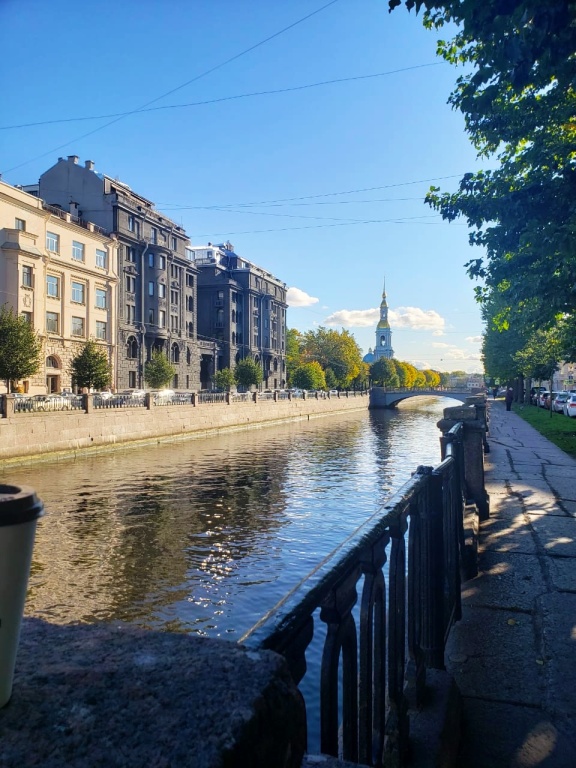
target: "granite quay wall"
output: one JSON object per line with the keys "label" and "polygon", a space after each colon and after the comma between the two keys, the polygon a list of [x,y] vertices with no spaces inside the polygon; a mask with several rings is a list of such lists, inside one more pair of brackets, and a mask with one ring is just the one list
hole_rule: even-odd
{"label": "granite quay wall", "polygon": [[14,399],[4,395],[0,411],[4,416],[0,421],[0,461],[15,460],[30,460],[45,456],[59,454],[66,456],[92,450],[102,450],[132,443],[204,436],[225,430],[252,428],[295,420],[303,420],[353,410],[368,409],[368,397],[366,392],[351,392],[329,397],[312,397],[277,400],[273,398],[261,399],[255,397],[243,402],[234,402],[228,397],[228,402],[200,403],[194,397],[193,404],[155,405],[148,402],[148,407],[93,408],[93,400],[87,400],[85,409],[49,412],[14,412]]}

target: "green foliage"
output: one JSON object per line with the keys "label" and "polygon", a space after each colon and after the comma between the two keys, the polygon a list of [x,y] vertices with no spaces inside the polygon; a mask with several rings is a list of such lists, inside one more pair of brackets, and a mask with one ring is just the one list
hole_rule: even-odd
{"label": "green foliage", "polygon": [[89,340],[82,345],[79,351],[72,359],[69,370],[76,385],[81,388],[88,388],[103,389],[111,385],[111,369],[107,354],[105,350],[93,340]]}
{"label": "green foliage", "polygon": [[305,333],[302,338],[301,357],[302,362],[317,361],[324,371],[329,368],[333,371],[337,384],[341,389],[346,389],[361,371],[362,358],[360,349],[355,339],[347,330],[337,331],[321,327],[317,330]]}
{"label": "green foliage", "polygon": [[247,387],[260,384],[263,378],[263,374],[261,366],[255,362],[252,358],[245,358],[237,363],[235,370],[235,381],[242,386]]}
{"label": "green foliage", "polygon": [[287,329],[286,334],[286,361],[287,379],[289,384],[292,385],[292,376],[297,367],[302,364],[302,360],[303,338],[300,332],[295,329]]}
{"label": "green foliage", "polygon": [[6,304],[0,307],[0,379],[6,380],[7,392],[10,392],[10,383],[35,374],[41,366],[42,343],[32,327],[24,318],[17,315]]}
{"label": "green foliage", "polygon": [[438,372],[431,369],[425,369],[423,372],[425,378],[426,386],[433,388],[440,386],[440,375]]}
{"label": "green foliage", "polygon": [[324,372],[325,380],[325,384],[326,388],[330,390],[336,388],[338,385],[338,381],[335,374],[331,368],[327,368]]}
{"label": "green foliage", "polygon": [[154,389],[159,389],[165,387],[171,383],[174,377],[176,370],[161,350],[156,349],[152,351],[151,358],[145,363],[144,374],[145,381]]}
{"label": "green foliage", "polygon": [[236,381],[235,374],[233,370],[229,368],[224,368],[214,373],[214,384],[216,388],[221,389],[228,390],[235,385]]}
{"label": "green foliage", "polygon": [[370,374],[373,382],[378,385],[392,388],[396,388],[400,386],[400,381],[394,363],[391,359],[381,358],[370,366]]}
{"label": "green foliage", "polygon": [[[433,186],[426,201],[448,221],[463,217],[471,228],[470,243],[485,248],[485,255],[470,260],[467,265],[470,277],[483,279],[484,286],[477,288],[477,299],[484,303],[498,297],[498,312],[490,313],[490,327],[486,333],[513,331],[504,343],[488,338],[483,352],[491,370],[513,370],[518,363],[515,357],[536,329],[576,323],[576,293],[573,286],[576,269],[576,166],[574,162],[576,147],[576,65],[574,31],[576,24],[576,3],[572,0],[421,0],[405,0],[407,9],[424,10],[424,25],[435,30],[450,24],[457,29],[453,39],[438,42],[438,55],[451,64],[466,65],[468,73],[459,77],[449,102],[464,115],[467,132],[480,157],[490,161],[492,169],[464,175],[456,192],[444,192]],[[563,359],[574,359],[576,351],[569,336],[561,337]],[[498,347],[505,354],[502,363],[497,362]],[[403,3],[392,0],[391,9]]]}
{"label": "green foliage", "polygon": [[316,361],[304,363],[295,370],[293,376],[293,382],[294,386],[304,389],[309,390],[326,389],[326,384],[325,375],[321,365]]}

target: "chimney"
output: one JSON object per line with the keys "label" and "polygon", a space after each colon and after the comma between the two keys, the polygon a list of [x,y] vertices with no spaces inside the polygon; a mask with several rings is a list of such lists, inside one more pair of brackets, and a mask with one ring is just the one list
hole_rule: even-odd
{"label": "chimney", "polygon": [[71,200],[69,205],[70,211],[71,214],[76,217],[79,217],[79,203]]}
{"label": "chimney", "polygon": [[69,157],[68,155],[68,161],[73,163],[76,164],[78,163],[78,156],[74,155],[70,155]]}
{"label": "chimney", "polygon": [[89,170],[93,170],[94,168],[94,161],[90,160],[86,160],[85,163],[85,168]]}

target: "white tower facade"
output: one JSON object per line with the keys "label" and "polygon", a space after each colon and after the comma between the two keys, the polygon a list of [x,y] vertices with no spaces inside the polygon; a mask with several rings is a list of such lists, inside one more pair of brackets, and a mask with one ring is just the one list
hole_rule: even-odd
{"label": "white tower facade", "polygon": [[391,341],[391,331],[388,319],[388,309],[386,296],[385,283],[384,284],[380,308],[380,319],[376,329],[376,343],[373,354],[375,361],[381,358],[391,359],[394,354]]}

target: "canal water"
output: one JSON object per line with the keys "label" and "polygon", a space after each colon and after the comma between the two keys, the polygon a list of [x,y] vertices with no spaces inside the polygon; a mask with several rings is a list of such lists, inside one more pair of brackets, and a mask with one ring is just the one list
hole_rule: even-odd
{"label": "canal water", "polygon": [[406,400],[397,410],[358,412],[199,439],[121,450],[96,456],[4,470],[0,475],[3,482],[33,486],[45,504],[46,514],[38,526],[26,613],[54,623],[116,621],[145,627],[235,639],[239,637],[404,483],[419,464],[436,464],[441,460],[437,424],[443,408],[456,403],[443,397]]}

